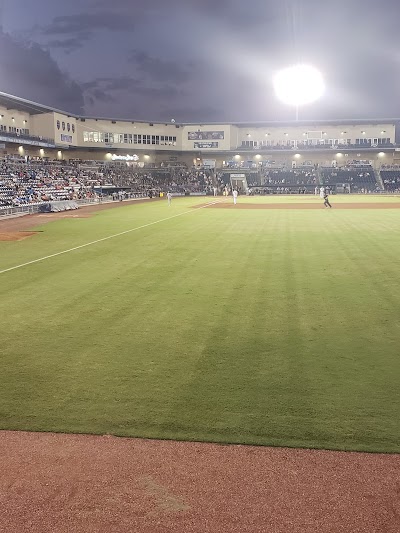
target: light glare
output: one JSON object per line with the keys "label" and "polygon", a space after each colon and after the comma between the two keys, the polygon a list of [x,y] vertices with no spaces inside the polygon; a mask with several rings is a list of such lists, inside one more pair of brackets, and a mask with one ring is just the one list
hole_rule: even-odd
{"label": "light glare", "polygon": [[300,64],[292,67],[287,68],[277,73],[274,79],[274,87],[276,95],[283,103],[297,107],[311,103],[320,98],[324,94],[325,86],[321,73],[312,66]]}

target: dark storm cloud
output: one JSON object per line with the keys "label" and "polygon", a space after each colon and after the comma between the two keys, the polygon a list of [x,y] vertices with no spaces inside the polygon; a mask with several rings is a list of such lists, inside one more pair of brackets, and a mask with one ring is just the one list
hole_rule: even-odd
{"label": "dark storm cloud", "polygon": [[[266,23],[266,20],[260,17],[260,10],[264,16],[270,14],[271,16],[279,2],[275,2],[271,5],[264,1],[257,1],[257,10],[249,9],[249,3],[242,0],[138,0],[133,4],[132,0],[115,0],[113,6],[115,11],[131,14],[133,11],[135,20],[142,22],[161,15],[171,18],[175,15],[187,15],[189,19],[187,27],[182,29],[184,33],[190,35],[190,28],[203,23],[207,18],[211,21],[222,21],[225,23],[229,23],[233,26],[250,27]],[[92,6],[95,8],[105,8],[109,7],[109,0],[94,0]],[[206,25],[203,31],[207,31]]]}
{"label": "dark storm cloud", "polygon": [[25,44],[20,42],[8,34],[0,31],[0,75],[2,91],[47,105],[67,110],[72,113],[82,113],[84,103],[82,88],[66,74],[62,71],[50,54],[35,43]]}
{"label": "dark storm cloud", "polygon": [[151,56],[147,52],[138,50],[133,50],[127,59],[136,67],[137,72],[143,74],[156,81],[165,82],[171,82],[178,83],[187,81],[190,76],[190,69],[186,69],[183,67],[181,62],[175,61],[163,60],[159,58]]}
{"label": "dark storm cloud", "polygon": [[[161,110],[160,116],[160,120],[167,120],[174,119],[177,123],[194,122],[202,123],[215,122],[218,116],[222,122],[225,118],[221,113],[221,109],[208,105],[191,107],[185,107],[185,105],[175,106],[177,107],[167,106]],[[229,121],[229,117],[225,117],[227,122]]]}
{"label": "dark storm cloud", "polygon": [[66,39],[57,39],[48,41],[46,46],[50,49],[59,49],[63,51],[68,54],[77,50],[82,47],[89,38],[91,34],[86,34],[84,35],[80,34],[75,37],[71,37]]}
{"label": "dark storm cloud", "polygon": [[[300,61],[313,64],[323,72],[327,87],[326,95],[318,102],[301,110],[300,117],[306,119],[353,118],[400,115],[400,100],[396,97],[400,91],[400,34],[397,27],[400,10],[400,0],[336,0],[335,4],[313,0],[166,0],[81,0],[77,6],[57,4],[57,16],[35,33],[35,38],[47,46],[72,77],[84,79],[86,83],[80,87],[65,77],[54,60],[53,65],[59,74],[51,76],[73,86],[72,95],[84,94],[88,113],[105,116],[170,119],[172,114],[179,121],[232,121],[285,120],[293,118],[294,110],[278,102],[273,92],[272,77],[278,69]],[[30,85],[23,83],[24,91]],[[52,92],[52,101],[58,97]],[[66,106],[60,101],[58,107]]]}
{"label": "dark storm cloud", "polygon": [[96,89],[101,90],[108,94],[121,91],[127,91],[131,94],[141,95],[154,97],[158,97],[162,95],[170,97],[179,94],[179,91],[176,87],[166,84],[154,86],[144,84],[142,80],[130,77],[121,77],[117,78],[113,77],[114,78],[99,78],[82,85],[84,90],[92,91]]}
{"label": "dark storm cloud", "polygon": [[103,12],[82,13],[74,15],[64,16],[56,16],[51,23],[43,28],[43,32],[49,35],[74,34],[91,33],[96,30],[125,31],[130,31],[132,28],[132,18],[119,13],[108,11],[101,11]]}
{"label": "dark storm cloud", "polygon": [[[168,84],[156,85],[150,85],[145,83],[140,79],[124,76],[119,78],[113,77],[106,77],[98,78],[89,82],[82,84],[86,103],[93,107],[99,102],[114,102],[119,103],[121,100],[127,103],[129,102],[129,106],[120,107],[114,112],[115,106],[112,107],[113,110],[111,114],[116,118],[126,118],[126,112],[131,106],[131,101],[135,102],[134,110],[137,114],[136,119],[157,118],[159,115],[150,110],[152,104],[156,101],[168,99],[176,99],[180,94],[180,90],[176,87]],[[105,116],[112,116],[104,111],[99,114]]]}
{"label": "dark storm cloud", "polygon": [[[132,10],[133,7],[135,15],[137,14],[150,11],[179,9],[192,8],[203,10],[212,15],[213,14],[225,12],[228,13],[239,0],[202,0],[201,2],[198,0],[174,0],[138,0],[133,4],[132,0],[114,0],[113,7],[117,9],[127,9]],[[109,0],[95,0],[90,4],[95,8],[106,8],[110,6]]]}

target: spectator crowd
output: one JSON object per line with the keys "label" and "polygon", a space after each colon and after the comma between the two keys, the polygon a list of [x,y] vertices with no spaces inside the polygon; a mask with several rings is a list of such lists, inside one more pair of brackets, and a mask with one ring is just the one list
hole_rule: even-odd
{"label": "spectator crowd", "polygon": [[182,166],[167,168],[139,168],[123,165],[69,160],[65,161],[21,158],[8,156],[0,159],[0,209],[33,205],[60,200],[93,200],[108,194],[115,199],[147,195],[152,196],[157,196],[162,192],[169,191],[176,194],[205,194],[211,194],[213,186],[213,179],[211,171],[195,169],[191,170]]}

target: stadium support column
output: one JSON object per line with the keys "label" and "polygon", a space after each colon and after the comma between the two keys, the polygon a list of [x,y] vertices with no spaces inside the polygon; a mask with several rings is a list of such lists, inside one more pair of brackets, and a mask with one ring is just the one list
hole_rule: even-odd
{"label": "stadium support column", "polygon": [[383,181],[381,175],[380,168],[376,168],[374,171],[375,176],[377,185],[378,185],[381,190],[384,191],[384,186]]}
{"label": "stadium support column", "polygon": [[318,167],[316,169],[316,173],[318,182],[317,184],[321,186],[323,183],[322,176],[319,164],[318,163]]}

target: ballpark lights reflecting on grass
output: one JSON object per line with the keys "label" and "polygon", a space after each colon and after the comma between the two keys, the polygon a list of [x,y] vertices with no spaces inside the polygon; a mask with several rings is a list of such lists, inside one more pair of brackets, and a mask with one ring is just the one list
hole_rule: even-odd
{"label": "ballpark lights reflecting on grass", "polygon": [[282,70],[275,75],[273,84],[276,95],[280,101],[288,105],[299,107],[314,102],[322,96],[325,90],[325,86],[323,78],[320,72],[314,67],[307,65],[299,64]]}

